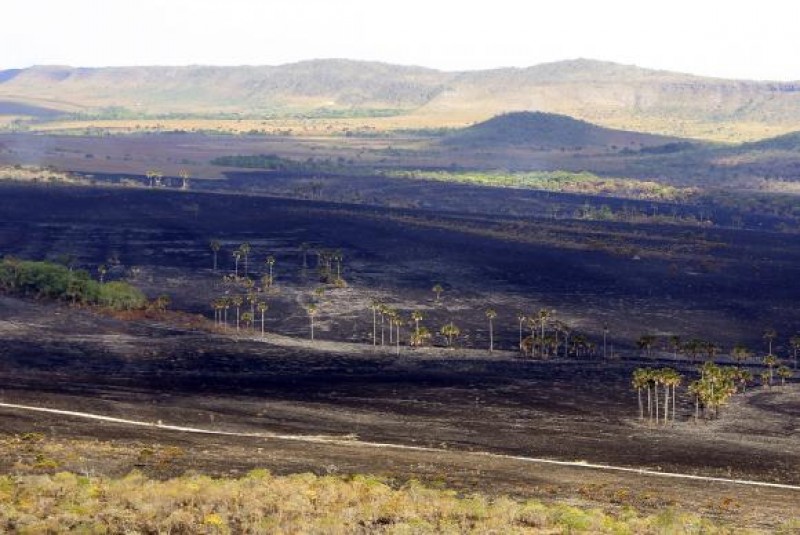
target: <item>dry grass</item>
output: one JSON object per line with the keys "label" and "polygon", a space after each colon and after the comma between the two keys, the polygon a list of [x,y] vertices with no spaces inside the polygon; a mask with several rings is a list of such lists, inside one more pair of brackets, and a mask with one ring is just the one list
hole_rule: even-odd
{"label": "dry grass", "polygon": [[150,479],[135,471],[122,478],[88,477],[66,472],[44,475],[0,476],[0,529],[33,533],[59,532],[68,530],[90,533],[142,532],[147,533],[570,533],[734,533],[733,528],[719,526],[695,516],[670,509],[646,517],[629,508],[612,515],[601,511],[577,508],[563,503],[549,504],[476,494],[462,495],[450,490],[429,488],[414,480],[397,486],[388,480],[369,476],[318,476],[307,473],[273,477],[268,470],[255,470],[241,478],[216,478],[193,474],[162,481]]}

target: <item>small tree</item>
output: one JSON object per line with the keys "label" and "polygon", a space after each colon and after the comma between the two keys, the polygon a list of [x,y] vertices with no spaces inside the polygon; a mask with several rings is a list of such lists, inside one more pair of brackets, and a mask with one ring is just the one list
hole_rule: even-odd
{"label": "small tree", "polygon": [[752,352],[748,348],[742,344],[736,344],[731,351],[731,356],[736,362],[740,364],[745,361],[752,356]]}
{"label": "small tree", "polygon": [[244,275],[247,276],[248,274],[248,264],[249,254],[251,250],[251,245],[247,242],[245,242],[240,245],[239,250],[241,254],[244,258],[245,263],[244,266]]}
{"label": "small tree", "polygon": [[444,290],[445,289],[441,286],[442,285],[437,283],[432,287],[432,291],[436,294],[436,302],[439,303],[441,294]]}
{"label": "small tree", "polygon": [[781,385],[784,386],[786,379],[791,377],[793,374],[792,370],[786,366],[779,366],[776,372],[779,377],[780,377],[781,381]]}
{"label": "small tree", "polygon": [[443,326],[441,330],[441,334],[447,338],[447,346],[452,348],[454,339],[458,337],[461,332],[459,328],[451,321],[447,324]]}
{"label": "small tree", "polygon": [[246,328],[249,329],[252,327],[254,321],[254,317],[252,313],[250,312],[244,312],[242,315],[242,320],[245,325]]}
{"label": "small tree", "polygon": [[231,302],[236,309],[236,330],[239,331],[240,329],[240,310],[243,303],[243,298],[238,295],[231,298]]}

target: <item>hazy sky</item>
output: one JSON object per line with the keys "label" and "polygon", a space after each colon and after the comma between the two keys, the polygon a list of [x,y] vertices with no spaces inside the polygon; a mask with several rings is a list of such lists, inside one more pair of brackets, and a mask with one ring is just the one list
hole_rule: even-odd
{"label": "hazy sky", "polygon": [[0,34],[0,68],[26,67],[35,64],[60,64],[77,66],[210,64],[217,65],[275,65],[307,59],[335,57],[427,66],[447,70],[479,69],[509,66],[528,66],[544,62],[582,57],[720,77],[786,80],[800,80],[800,32],[795,28],[800,18],[800,3],[793,0],[674,0],[661,2],[642,0],[489,0],[2,0],[2,30]]}

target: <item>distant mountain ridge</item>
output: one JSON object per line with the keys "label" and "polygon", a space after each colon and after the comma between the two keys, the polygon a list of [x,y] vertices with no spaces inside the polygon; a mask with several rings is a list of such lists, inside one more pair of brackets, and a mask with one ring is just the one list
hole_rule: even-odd
{"label": "distant mountain ridge", "polygon": [[344,60],[316,60],[278,66],[211,67],[207,66],[82,68],[46,66],[0,71],[0,101],[71,113],[154,115],[181,114],[204,116],[211,114],[233,114],[260,116],[330,112],[359,115],[416,115],[440,119],[442,123],[467,124],[507,112],[536,111],[563,114],[604,126],[682,136],[694,132],[713,137],[715,128],[736,128],[749,130],[751,140],[800,129],[800,82],[763,82],[717,79],[583,59],[516,68],[463,72],[444,72],[426,68]]}

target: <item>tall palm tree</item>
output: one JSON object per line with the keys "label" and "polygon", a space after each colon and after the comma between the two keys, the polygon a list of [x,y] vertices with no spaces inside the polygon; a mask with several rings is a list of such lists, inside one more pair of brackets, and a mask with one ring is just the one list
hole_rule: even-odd
{"label": "tall palm tree", "polygon": [[181,169],[179,172],[179,177],[181,178],[182,182],[181,189],[184,190],[188,190],[189,188],[189,181],[190,175],[188,170],[186,169]]}
{"label": "tall palm tree", "polygon": [[228,323],[227,322],[228,311],[231,305],[231,302],[229,298],[222,298],[223,311],[224,327],[227,330]]}
{"label": "tall palm tree", "polygon": [[497,315],[496,310],[489,308],[484,311],[489,323],[489,329],[490,341],[489,350],[491,354],[493,351],[493,320]]}
{"label": "tall palm tree", "polygon": [[236,309],[236,330],[239,331],[240,329],[240,308],[243,303],[243,299],[239,294],[231,298],[231,302]]}
{"label": "tall palm tree", "polygon": [[269,272],[269,285],[271,288],[273,281],[273,267],[275,263],[275,257],[271,255],[268,255],[265,261],[266,265],[267,264]]}
{"label": "tall palm tree", "polygon": [[213,271],[216,272],[217,270],[217,260],[218,252],[220,249],[221,245],[220,241],[216,239],[211,239],[209,245],[213,254]]}
{"label": "tall palm tree", "polygon": [[396,333],[395,337],[396,345],[396,351],[398,356],[400,353],[400,329],[403,322],[402,318],[398,314],[392,318],[392,322],[393,322],[396,328]]}
{"label": "tall palm tree", "polygon": [[258,309],[261,315],[261,338],[263,339],[265,335],[265,313],[268,309],[267,303],[263,301],[259,301],[257,305],[257,309]]}
{"label": "tall palm tree", "polygon": [[314,303],[307,305],[306,310],[310,320],[310,335],[312,342],[314,339],[314,318],[318,312],[318,308]]}
{"label": "tall palm tree", "polygon": [[777,331],[773,328],[766,328],[763,334],[763,338],[768,342],[768,355],[773,353],[772,349],[772,345],[774,340],[777,336]]}
{"label": "tall palm tree", "polygon": [[[537,314],[538,318],[537,318],[540,325],[541,331],[541,338],[542,344],[544,343],[545,333],[546,327],[548,322],[554,313],[556,311],[544,309],[540,309]],[[544,345],[542,345],[542,355],[544,358]]]}
{"label": "tall palm tree", "polygon": [[797,370],[798,366],[798,355],[800,352],[800,334],[796,334],[790,338],[790,344],[793,351],[794,369]]}
{"label": "tall palm tree", "polygon": [[248,274],[248,262],[249,254],[251,250],[251,245],[247,242],[245,242],[240,245],[239,249],[241,253],[244,257],[244,275],[247,276]]}
{"label": "tall palm tree", "polygon": [[519,323],[519,347],[522,351],[523,340],[523,336],[522,332],[523,328],[523,324],[527,318],[523,312],[519,311],[517,314],[517,319]]}
{"label": "tall palm tree", "polygon": [[644,408],[642,396],[642,390],[645,388],[649,388],[649,371],[643,368],[638,368],[633,372],[632,383],[633,388],[637,391],[637,395],[639,411],[639,416],[640,420],[644,420]]}
{"label": "tall palm tree", "polygon": [[337,249],[333,254],[332,258],[337,264],[337,275],[336,279],[341,281],[341,267],[343,259],[343,254],[341,250]]}
{"label": "tall palm tree", "polygon": [[100,264],[97,269],[99,277],[99,281],[101,285],[102,283],[103,285],[105,276],[108,270],[107,266],[103,264]]}
{"label": "tall palm tree", "polygon": [[238,274],[238,268],[239,262],[242,256],[241,250],[237,249],[238,250],[233,251],[232,256],[234,257],[235,263],[235,275],[238,280],[239,275]]}
{"label": "tall palm tree", "polygon": [[437,283],[432,287],[432,291],[436,294],[436,302],[439,303],[440,301],[440,296],[444,289],[441,285]]}
{"label": "tall palm tree", "polygon": [[425,318],[421,311],[416,310],[411,313],[411,318],[413,322],[414,320],[415,326],[415,334],[418,338],[420,330],[420,321]]}
{"label": "tall palm tree", "polygon": [[768,367],[769,377],[769,385],[771,386],[773,383],[773,368],[779,364],[778,357],[770,353],[763,358],[763,363]]}
{"label": "tall palm tree", "polygon": [[373,347],[377,347],[377,314],[382,305],[377,299],[373,299],[371,303],[371,307],[373,315]]}
{"label": "tall palm tree", "polygon": [[307,254],[310,247],[310,245],[306,242],[304,242],[300,244],[300,248],[302,255],[302,269],[307,269]]}

